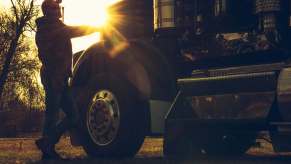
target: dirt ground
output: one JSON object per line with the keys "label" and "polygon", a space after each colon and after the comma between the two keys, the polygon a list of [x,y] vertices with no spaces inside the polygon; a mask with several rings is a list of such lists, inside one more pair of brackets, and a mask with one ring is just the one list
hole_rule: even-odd
{"label": "dirt ground", "polygon": [[[37,149],[34,143],[35,138],[9,138],[5,139],[1,138],[0,141],[0,163],[20,163],[35,162],[40,160],[41,154]],[[56,148],[59,153],[65,158],[74,159],[82,159],[87,158],[86,154],[81,147],[74,147],[70,145],[70,141],[68,137],[63,139],[57,144]],[[162,157],[162,138],[151,139],[147,138],[144,144],[137,156],[138,157]]]}
{"label": "dirt ground", "polygon": [[[10,139],[0,139],[0,163],[15,163],[19,164],[24,163],[43,163],[40,160],[41,153],[37,149],[34,143],[35,138],[14,138]],[[195,163],[239,163],[243,161],[248,161],[252,161],[257,164],[260,163],[291,163],[291,154],[278,154],[274,153],[271,144],[265,142],[261,142],[261,144],[256,146],[252,148],[248,151],[247,156],[241,159],[203,159],[199,162],[196,161]],[[185,160],[177,162],[177,161],[172,162],[168,160],[163,159],[163,153],[162,149],[163,143],[163,138],[147,138],[144,143],[141,149],[134,159],[129,159],[122,161],[99,161],[96,163],[162,163],[187,163]],[[73,147],[71,146],[68,138],[63,138],[56,148],[59,153],[65,158],[72,159],[69,161],[76,163],[83,162],[87,160],[91,161],[93,163],[97,162],[94,160],[92,161],[88,159],[85,152],[79,147]],[[190,160],[190,163],[193,163],[193,160]],[[253,162],[246,162],[251,163]]]}

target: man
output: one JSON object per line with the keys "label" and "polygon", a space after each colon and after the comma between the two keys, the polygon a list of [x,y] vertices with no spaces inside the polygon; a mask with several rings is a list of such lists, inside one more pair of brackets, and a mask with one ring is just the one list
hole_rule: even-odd
{"label": "man", "polygon": [[[72,71],[72,47],[70,39],[74,37],[90,34],[94,32],[100,31],[100,29],[87,26],[74,27],[65,25],[60,19],[62,15],[60,6],[61,0],[45,0],[42,4],[41,8],[44,15],[36,20],[37,25],[36,40],[37,48],[38,46],[39,57],[42,63],[41,74],[41,80],[46,93],[46,108],[44,125],[42,138],[38,139],[36,142],[37,147],[43,152],[42,159],[60,159],[60,157],[55,150],[55,145],[59,140],[63,133],[67,130],[77,126],[78,124],[78,117],[77,110],[73,103],[69,88],[67,83]],[[62,108],[66,115],[65,119],[64,119],[57,124],[59,112],[59,108]]]}

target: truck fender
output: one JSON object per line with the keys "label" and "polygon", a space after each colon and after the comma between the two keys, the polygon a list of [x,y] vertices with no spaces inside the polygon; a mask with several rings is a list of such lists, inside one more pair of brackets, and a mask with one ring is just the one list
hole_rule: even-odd
{"label": "truck fender", "polygon": [[172,99],[175,94],[175,81],[174,72],[172,71],[170,66],[160,52],[152,46],[150,42],[144,41],[129,41],[129,47],[113,57],[110,56],[108,48],[101,43],[94,44],[82,53],[78,59],[74,66],[73,73],[73,85],[81,85],[85,82],[89,80],[92,75],[107,72],[114,73],[125,76],[139,91],[142,97],[149,99],[151,98],[158,99]]}

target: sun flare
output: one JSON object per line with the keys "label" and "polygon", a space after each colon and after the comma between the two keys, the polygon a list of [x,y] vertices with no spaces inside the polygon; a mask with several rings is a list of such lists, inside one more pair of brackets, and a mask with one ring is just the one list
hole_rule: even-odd
{"label": "sun flare", "polygon": [[[65,23],[68,25],[88,25],[98,27],[104,26],[110,24],[111,18],[110,19],[110,14],[107,9],[109,7],[115,3],[116,3],[122,0],[85,0],[79,1],[67,0],[63,0],[62,6],[64,6],[64,15]],[[93,34],[88,36],[72,39],[73,48],[73,52],[77,52],[85,49],[92,44],[98,42],[100,39],[100,35],[99,33],[95,33]]]}
{"label": "sun flare", "polygon": [[94,26],[102,26],[109,22],[109,12],[108,14],[107,8],[120,0],[84,0],[80,1],[64,0],[62,5],[64,6],[65,10],[65,23],[72,25],[82,25],[84,24]]}

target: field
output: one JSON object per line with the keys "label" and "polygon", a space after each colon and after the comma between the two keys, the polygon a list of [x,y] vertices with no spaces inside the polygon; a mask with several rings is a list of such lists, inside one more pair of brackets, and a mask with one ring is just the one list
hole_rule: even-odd
{"label": "field", "polygon": [[[291,163],[291,154],[277,154],[273,152],[272,147],[269,143],[263,142],[255,147],[249,150],[246,156],[234,158],[218,158],[186,159],[181,160],[175,159],[169,159],[163,158],[162,146],[163,138],[147,138],[144,143],[141,149],[134,159],[114,159],[91,159],[87,157],[85,152],[80,148],[76,148],[71,146],[68,138],[63,138],[57,146],[57,151],[64,157],[69,159],[70,163],[99,163],[97,164],[104,163],[108,164],[123,163],[163,163],[168,164],[181,163],[185,164],[190,163],[244,163],[257,163],[255,164],[264,163]],[[14,138],[10,139],[0,139],[0,163],[41,163],[45,162],[40,160],[41,153],[37,149],[34,144],[34,138],[21,138],[19,139]]]}

